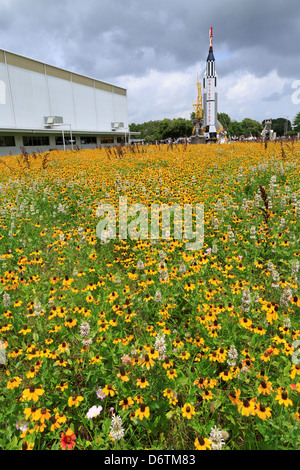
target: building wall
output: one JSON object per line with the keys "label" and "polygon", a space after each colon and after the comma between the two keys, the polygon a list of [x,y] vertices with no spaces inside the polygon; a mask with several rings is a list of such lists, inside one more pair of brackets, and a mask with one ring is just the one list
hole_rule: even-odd
{"label": "building wall", "polygon": [[[62,141],[62,134],[50,134],[46,132],[40,133],[16,133],[0,132],[0,156],[14,155],[18,155],[22,153],[22,147],[30,154],[34,152],[36,153],[49,151],[55,149],[60,150],[67,149],[71,149],[72,145],[68,141],[70,134],[65,132],[65,148]],[[73,148],[79,147],[81,149],[89,149],[89,148],[113,146],[123,144],[129,139],[129,136],[120,135],[93,135],[93,142],[89,142],[88,140],[91,136],[91,132],[86,134],[82,133],[77,135],[72,135],[73,141]],[[28,139],[37,138],[42,136],[45,136],[49,138],[49,145],[33,144],[34,145],[24,143],[23,137]],[[1,139],[5,138],[8,136],[13,136],[15,143],[14,147],[9,145],[3,146],[1,144]],[[55,139],[59,137],[60,143]]]}
{"label": "building wall", "polygon": [[71,125],[72,130],[111,132],[111,122],[124,122],[124,127],[128,129],[127,98],[125,89],[76,74],[0,50],[0,130],[9,129],[44,129],[44,116],[62,116],[64,124]]}

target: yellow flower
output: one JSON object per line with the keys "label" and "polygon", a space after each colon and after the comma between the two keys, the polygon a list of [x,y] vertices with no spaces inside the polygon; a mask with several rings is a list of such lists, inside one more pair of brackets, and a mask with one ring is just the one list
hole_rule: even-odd
{"label": "yellow flower", "polygon": [[70,396],[68,400],[68,406],[71,407],[73,406],[78,407],[81,401],[83,401],[83,397],[75,394],[74,394]]}
{"label": "yellow flower", "polygon": [[270,408],[265,406],[265,405],[266,404],[258,403],[255,408],[255,414],[261,419],[266,420],[266,418],[271,417],[271,410]]}
{"label": "yellow flower", "polygon": [[177,377],[177,373],[175,369],[172,367],[168,370],[167,371],[167,375],[169,379],[175,379],[173,378]]}
{"label": "yellow flower", "polygon": [[255,405],[253,401],[252,400],[244,399],[238,404],[238,408],[242,415],[245,416],[249,416],[255,414]]}
{"label": "yellow flower", "polygon": [[195,414],[195,410],[193,406],[189,403],[186,403],[181,409],[183,417],[186,417],[187,419],[191,419],[194,414]]}
{"label": "yellow flower", "polygon": [[137,386],[141,388],[144,388],[149,385],[149,383],[143,375],[141,378],[137,380]]}
{"label": "yellow flower", "polygon": [[28,441],[23,441],[21,446],[20,450],[32,450],[34,446],[34,443],[26,442]]}
{"label": "yellow flower", "polygon": [[111,396],[111,397],[115,395],[116,393],[116,388],[113,387],[112,384],[109,384],[105,386],[102,391],[106,396]]}
{"label": "yellow flower", "polygon": [[210,450],[212,445],[212,441],[211,441],[206,438],[204,438],[200,436],[198,436],[195,441],[194,443],[196,450]]}
{"label": "yellow flower", "polygon": [[27,400],[27,401],[32,400],[36,402],[39,398],[44,392],[45,391],[41,388],[35,388],[34,384],[32,382],[29,386],[29,388],[24,390],[22,396],[22,401]]}
{"label": "yellow flower", "polygon": [[284,404],[285,407],[292,406],[293,404],[292,400],[288,398],[288,393],[286,389],[284,388],[278,388],[277,391],[277,396],[274,398],[279,402],[280,406],[282,404]]}
{"label": "yellow flower", "polygon": [[10,379],[7,384],[7,389],[13,389],[17,387],[21,384],[22,380],[18,377],[13,377],[15,378]]}
{"label": "yellow flower", "polygon": [[137,417],[141,420],[143,420],[144,417],[149,419],[150,413],[149,407],[144,404],[146,403],[142,403],[141,402],[140,407],[135,413],[135,417]]}
{"label": "yellow flower", "polygon": [[134,405],[134,402],[130,396],[127,398],[125,398],[119,402],[119,405],[122,406],[122,409],[125,410],[129,409],[130,405],[131,407],[133,403]]}

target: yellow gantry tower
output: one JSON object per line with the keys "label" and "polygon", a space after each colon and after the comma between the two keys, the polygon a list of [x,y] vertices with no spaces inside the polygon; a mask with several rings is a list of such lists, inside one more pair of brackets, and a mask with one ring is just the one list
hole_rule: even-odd
{"label": "yellow gantry tower", "polygon": [[195,118],[199,118],[202,119],[203,117],[202,98],[201,85],[198,79],[198,72],[197,74],[197,102],[195,103],[193,103],[193,105],[195,112]]}

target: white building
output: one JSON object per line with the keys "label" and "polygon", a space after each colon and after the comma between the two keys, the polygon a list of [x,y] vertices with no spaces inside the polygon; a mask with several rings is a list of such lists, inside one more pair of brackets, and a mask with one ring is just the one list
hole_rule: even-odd
{"label": "white building", "polygon": [[27,153],[75,147],[84,148],[90,148],[97,145],[115,145],[126,142],[129,136],[128,131],[127,91],[123,88],[59,68],[12,53],[0,49],[0,155],[14,154],[21,154],[21,147],[25,147]]}

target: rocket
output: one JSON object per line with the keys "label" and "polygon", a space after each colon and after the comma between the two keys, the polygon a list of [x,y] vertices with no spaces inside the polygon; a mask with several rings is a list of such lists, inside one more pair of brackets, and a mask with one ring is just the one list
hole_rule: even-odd
{"label": "rocket", "polygon": [[206,70],[203,77],[203,97],[204,119],[204,126],[205,136],[206,140],[217,140],[217,131],[220,127],[217,117],[217,102],[218,98],[217,85],[217,81],[218,77],[215,68],[215,60],[213,52],[213,28],[211,27],[209,31],[209,52],[207,57],[206,66]]}

